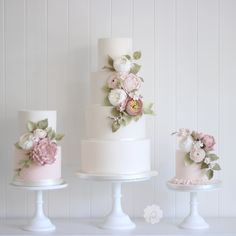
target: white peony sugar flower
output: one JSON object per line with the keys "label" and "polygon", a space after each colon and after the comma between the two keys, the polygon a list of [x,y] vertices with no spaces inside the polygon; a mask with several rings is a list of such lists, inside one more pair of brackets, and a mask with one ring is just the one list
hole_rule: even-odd
{"label": "white peony sugar flower", "polygon": [[124,103],[127,98],[127,96],[126,92],[122,89],[115,89],[111,90],[108,96],[109,102],[114,106],[118,106],[123,103]]}
{"label": "white peony sugar flower", "polygon": [[120,73],[128,73],[130,71],[132,64],[131,62],[127,57],[123,56],[122,57],[116,58],[113,62],[113,66],[116,71]]}
{"label": "white peony sugar flower", "polygon": [[30,150],[33,146],[34,142],[37,141],[33,135],[28,133],[24,134],[20,137],[18,144],[23,150]]}

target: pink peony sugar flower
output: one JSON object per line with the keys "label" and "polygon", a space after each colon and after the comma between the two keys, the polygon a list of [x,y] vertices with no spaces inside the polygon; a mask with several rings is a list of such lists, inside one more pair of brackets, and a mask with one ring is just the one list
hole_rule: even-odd
{"label": "pink peony sugar flower", "polygon": [[205,152],[206,151],[212,151],[215,144],[215,140],[213,136],[209,135],[203,135],[201,139],[201,141],[204,145]]}
{"label": "pink peony sugar flower", "polygon": [[141,81],[139,77],[136,75],[131,73],[126,75],[123,82],[123,86],[127,93],[132,92],[132,91],[140,89],[141,85]]}
{"label": "pink peony sugar flower", "polygon": [[34,145],[32,150],[30,153],[30,157],[37,165],[41,165],[42,166],[48,164],[53,164],[56,160],[57,147],[55,143],[51,142],[48,138],[44,138],[40,140],[39,141],[39,142],[35,144]]}
{"label": "pink peony sugar flower", "polygon": [[194,146],[190,152],[190,159],[195,162],[198,163],[200,163],[204,159],[206,154],[204,150],[201,148],[195,147]]}
{"label": "pink peony sugar flower", "polygon": [[140,99],[138,100],[129,99],[126,105],[126,112],[131,116],[136,116],[141,114],[142,112],[143,103],[142,102]]}

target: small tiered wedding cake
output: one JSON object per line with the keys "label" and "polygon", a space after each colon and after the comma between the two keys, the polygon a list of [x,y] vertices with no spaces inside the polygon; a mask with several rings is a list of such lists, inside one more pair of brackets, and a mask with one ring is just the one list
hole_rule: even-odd
{"label": "small tiered wedding cake", "polygon": [[176,152],[176,173],[174,177],[171,182],[177,184],[206,184],[210,183],[214,181],[214,172],[221,170],[220,166],[216,161],[220,158],[216,154],[212,153],[215,144],[215,140],[213,136],[207,134],[199,133],[195,131],[191,131],[188,129],[181,129],[177,132],[173,133],[179,137],[179,146]]}
{"label": "small tiered wedding cake", "polygon": [[129,38],[110,38],[108,39],[100,39],[98,42],[98,61],[99,71],[92,73],[90,84],[90,104],[86,112],[86,139],[82,141],[82,147],[80,171],[87,173],[98,174],[111,174],[111,175],[144,173],[150,171],[150,140],[146,138],[146,134],[145,117],[141,115],[144,113],[152,113],[150,104],[144,107],[139,89],[142,83],[142,78],[137,75],[141,65],[133,62],[141,57],[141,52],[134,52],[131,56],[132,48],[132,40]]}
{"label": "small tiered wedding cake", "polygon": [[18,185],[31,186],[40,186],[53,185],[62,183],[61,174],[61,147],[57,145],[57,142],[63,138],[63,135],[56,133],[56,111],[19,111],[18,115],[20,139],[15,145],[14,168],[14,174],[13,183]]}

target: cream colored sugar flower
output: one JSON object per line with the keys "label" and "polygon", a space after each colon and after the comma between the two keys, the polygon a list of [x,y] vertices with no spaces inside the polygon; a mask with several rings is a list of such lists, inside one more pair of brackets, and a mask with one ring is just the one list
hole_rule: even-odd
{"label": "cream colored sugar flower", "polygon": [[144,218],[147,223],[154,224],[158,223],[163,216],[163,212],[158,205],[149,205],[151,206],[147,206],[144,210]]}
{"label": "cream colored sugar flower", "polygon": [[18,143],[19,147],[20,147],[24,150],[30,150],[32,148],[35,141],[37,141],[39,140],[35,140],[34,136],[30,133],[25,133],[27,134],[23,134],[20,138]]}
{"label": "cream colored sugar flower", "polygon": [[120,89],[114,89],[112,90],[111,90],[108,96],[109,102],[114,106],[118,106],[124,102],[127,98],[127,95],[124,90]]}
{"label": "cream colored sugar flower", "polygon": [[181,137],[181,139],[179,141],[179,146],[180,150],[184,151],[185,152],[190,152],[192,148],[194,140],[193,140],[192,136],[188,135],[190,136],[185,136]]}

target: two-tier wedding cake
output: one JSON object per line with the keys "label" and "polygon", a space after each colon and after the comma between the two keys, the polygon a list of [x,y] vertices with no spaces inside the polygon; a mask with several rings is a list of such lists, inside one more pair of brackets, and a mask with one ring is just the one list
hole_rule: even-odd
{"label": "two-tier wedding cake", "polygon": [[107,39],[99,39],[98,44],[98,64],[99,70],[91,74],[90,89],[90,104],[86,111],[86,139],[82,140],[80,171],[87,173],[108,175],[131,174],[143,173],[150,171],[150,140],[146,138],[146,130],[144,113],[152,113],[150,105],[145,106],[142,101],[142,97],[139,90],[143,81],[137,74],[141,66],[134,62],[141,57],[141,52],[136,52],[132,53],[132,40],[129,38],[109,38]]}
{"label": "two-tier wedding cake", "polygon": [[63,135],[56,133],[56,126],[57,116],[56,111],[33,111],[27,110],[27,111],[18,111],[18,122],[20,138],[15,145],[14,166],[14,174],[13,183],[18,185],[31,186],[40,186],[60,184],[62,183],[61,174],[61,147],[56,144],[63,138]]}

